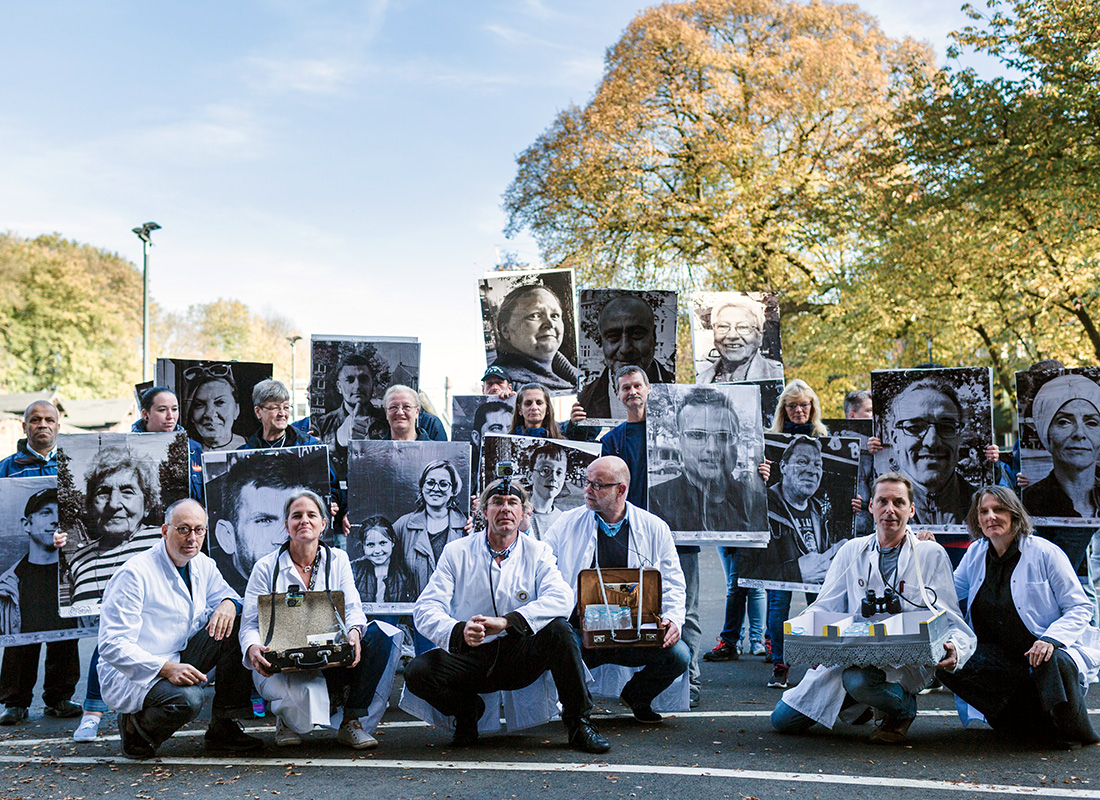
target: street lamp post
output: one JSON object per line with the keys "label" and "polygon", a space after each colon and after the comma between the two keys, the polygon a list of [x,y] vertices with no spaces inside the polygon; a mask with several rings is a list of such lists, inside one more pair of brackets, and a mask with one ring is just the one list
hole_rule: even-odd
{"label": "street lamp post", "polygon": [[142,241],[143,247],[143,330],[142,353],[142,381],[146,382],[148,380],[149,294],[148,269],[149,265],[149,249],[151,245],[151,233],[162,228],[155,222],[147,222],[142,225],[131,230]]}
{"label": "street lamp post", "polygon": [[292,416],[297,415],[296,398],[296,347],[297,343],[303,337],[297,336],[285,337],[290,344],[292,352],[292,375],[291,386]]}

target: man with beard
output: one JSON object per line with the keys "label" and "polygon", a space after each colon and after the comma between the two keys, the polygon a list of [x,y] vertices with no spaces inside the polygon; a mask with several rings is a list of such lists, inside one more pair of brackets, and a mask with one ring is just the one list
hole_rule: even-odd
{"label": "man with beard", "polygon": [[598,317],[601,344],[605,360],[605,367],[595,380],[587,385],[577,399],[589,418],[627,418],[627,409],[619,399],[612,377],[627,365],[642,368],[650,382],[675,383],[674,374],[654,360],[656,345],[656,322],[652,308],[639,297],[627,294],[614,298],[605,304]]}
{"label": "man with beard", "polygon": [[236,459],[225,476],[224,495],[227,501],[228,517],[217,521],[213,533],[220,552],[213,553],[221,571],[235,591],[243,592],[256,561],[279,547],[288,538],[282,517],[285,499],[297,489],[308,488],[301,479],[302,461],[280,454],[269,453]]}

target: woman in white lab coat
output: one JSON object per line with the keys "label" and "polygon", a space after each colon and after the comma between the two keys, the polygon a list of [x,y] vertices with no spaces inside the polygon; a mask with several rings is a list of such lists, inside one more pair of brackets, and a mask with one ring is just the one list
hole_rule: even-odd
{"label": "woman in white lab coat", "polygon": [[1071,748],[1100,743],[1100,738],[1091,726],[1084,700],[1088,685],[1097,681],[1100,664],[1100,634],[1090,623],[1093,611],[1067,556],[1056,544],[1032,534],[1032,520],[1012,490],[988,485],[976,492],[966,521],[975,543],[969,547],[953,578],[960,603],[967,603],[966,619],[977,635],[977,648],[967,665],[954,673],[938,672],[941,682],[956,694],[964,723],[969,722],[975,708],[994,729],[1012,734],[1053,738],[1057,745]]}
{"label": "woman in white lab coat", "polygon": [[[240,637],[244,663],[254,671],[254,684],[276,716],[276,745],[289,746],[301,743],[300,735],[309,732],[316,725],[332,727],[330,696],[338,700],[333,705],[345,705],[337,741],[355,749],[374,748],[378,742],[370,735],[384,712],[400,650],[400,631],[376,620],[368,626],[355,585],[349,559],[345,553],[322,544],[320,540],[328,521],[326,504],[313,492],[302,489],[291,494],[284,508],[284,521],[289,538],[283,548],[260,559],[252,571],[245,595]],[[283,593],[295,583],[306,591],[338,590],[343,592],[347,638],[356,651],[351,666],[273,674],[259,626],[258,597],[272,593]]]}

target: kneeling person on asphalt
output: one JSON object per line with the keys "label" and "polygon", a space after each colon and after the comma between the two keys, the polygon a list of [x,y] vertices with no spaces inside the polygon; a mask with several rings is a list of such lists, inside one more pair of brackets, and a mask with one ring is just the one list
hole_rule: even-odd
{"label": "kneeling person on asphalt", "polygon": [[104,592],[100,618],[98,670],[104,702],[117,712],[122,751],[127,758],[142,759],[154,756],[157,748],[180,728],[197,717],[201,711],[208,670],[218,668],[212,708],[212,720],[204,738],[207,750],[240,752],[261,749],[262,741],[244,733],[230,713],[251,706],[252,679],[243,665],[239,642],[240,598],[222,577],[213,560],[200,551],[207,531],[207,515],[200,504],[188,498],[167,508],[161,541],[128,561],[110,580]]}
{"label": "kneeling person on asphalt", "polygon": [[[927,609],[925,596],[934,608],[928,610],[946,612],[951,634],[938,667],[952,672],[962,666],[973,652],[977,639],[961,617],[948,556],[942,546],[931,540],[918,540],[907,525],[914,512],[912,483],[904,475],[891,472],[878,477],[872,488],[871,510],[877,533],[845,542],[832,561],[817,599],[807,610],[860,615],[862,601],[871,589],[881,598],[888,587],[899,597],[903,612]],[[909,728],[916,716],[916,695],[933,681],[936,667],[921,665],[898,666],[884,670],[874,666],[818,666],[807,673],[801,684],[786,691],[771,715],[772,726],[781,733],[802,733],[818,722],[831,730],[839,717],[854,724],[866,723],[876,711],[880,721],[870,738],[872,742],[889,744],[904,742]]]}
{"label": "kneeling person on asphalt", "polygon": [[415,628],[439,647],[415,658],[404,671],[407,688],[444,714],[455,717],[454,745],[471,746],[478,740],[478,723],[486,707],[479,694],[525,688],[549,670],[555,684],[571,746],[586,753],[603,753],[611,747],[588,718],[592,708],[579,646],[566,619],[572,610],[573,595],[559,571],[552,550],[544,543],[518,532],[531,506],[524,488],[505,479],[491,482],[479,496],[478,507],[487,522],[486,535],[473,534],[447,544],[427,585],[414,604]]}

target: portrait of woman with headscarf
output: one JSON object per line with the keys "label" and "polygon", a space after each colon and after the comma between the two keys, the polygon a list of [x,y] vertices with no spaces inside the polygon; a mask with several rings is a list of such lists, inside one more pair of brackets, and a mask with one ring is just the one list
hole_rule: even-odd
{"label": "portrait of woman with headscarf", "polygon": [[1100,386],[1088,377],[1078,374],[1063,374],[1047,382],[1036,392],[1032,405],[1032,419],[1039,439],[1051,457],[1052,469],[1046,477],[1024,488],[1023,503],[1029,514],[1038,517],[1065,517],[1100,518],[1100,493],[1097,489],[1096,469],[1100,451]]}

